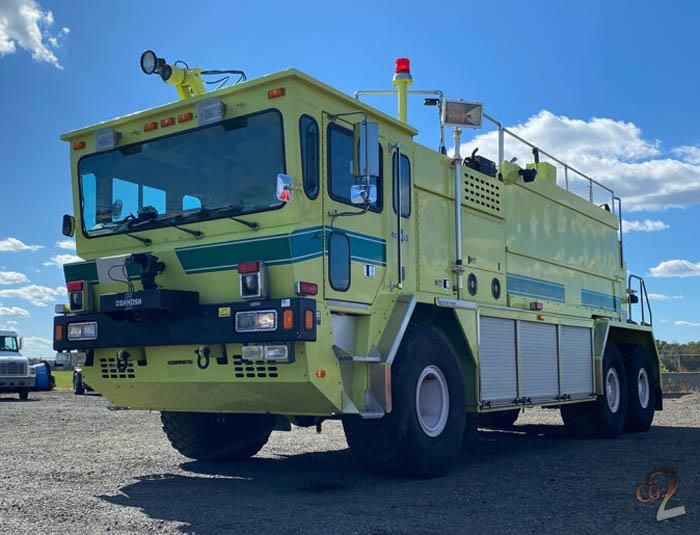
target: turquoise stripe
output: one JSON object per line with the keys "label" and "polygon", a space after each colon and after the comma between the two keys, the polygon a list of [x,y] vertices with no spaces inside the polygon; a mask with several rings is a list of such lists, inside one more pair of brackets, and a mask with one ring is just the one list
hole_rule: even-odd
{"label": "turquoise stripe", "polygon": [[621,299],[616,296],[593,291],[592,290],[582,289],[581,292],[581,304],[585,306],[596,308],[600,308],[613,311],[621,311]]}
{"label": "turquoise stripe", "polygon": [[565,302],[566,294],[565,285],[552,282],[509,273],[507,276],[507,292],[512,294],[545,299],[561,302]]}

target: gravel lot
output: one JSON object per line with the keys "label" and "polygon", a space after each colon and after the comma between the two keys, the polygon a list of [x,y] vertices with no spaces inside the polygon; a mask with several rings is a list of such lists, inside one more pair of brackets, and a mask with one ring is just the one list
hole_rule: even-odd
{"label": "gravel lot", "polygon": [[[650,433],[625,435],[617,440],[585,441],[567,439],[557,410],[530,410],[520,417],[515,432],[481,431],[476,451],[466,452],[451,476],[427,481],[396,480],[369,475],[360,470],[348,450],[339,423],[327,421],[320,436],[312,429],[296,429],[289,433],[276,432],[261,453],[249,463],[222,465],[192,462],[172,450],[160,428],[158,413],[107,410],[107,402],[96,395],[77,397],[67,392],[35,393],[27,403],[5,395],[0,400],[0,533],[370,533],[374,534],[415,533],[699,533],[700,520],[700,394],[668,397]],[[641,505],[634,497],[635,488],[652,468],[675,467],[682,483],[668,506],[685,505],[688,514],[675,519],[656,522],[657,501]]]}

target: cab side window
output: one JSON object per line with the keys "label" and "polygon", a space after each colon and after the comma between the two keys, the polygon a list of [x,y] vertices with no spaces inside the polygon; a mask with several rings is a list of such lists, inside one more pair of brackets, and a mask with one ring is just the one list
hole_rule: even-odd
{"label": "cab side window", "polygon": [[306,194],[310,199],[314,199],[318,197],[320,184],[320,167],[319,128],[317,122],[311,117],[307,115],[302,115],[299,124],[303,187]]}
{"label": "cab side window", "polygon": [[[406,155],[401,154],[400,158],[401,160],[400,169],[401,173],[400,177],[401,181],[400,185],[401,199],[401,208],[400,212],[402,217],[409,218],[411,210],[411,167],[409,159]],[[398,153],[394,152],[392,159],[393,183],[393,204],[394,212],[398,214],[398,198],[396,185],[399,171],[398,160]]]}
{"label": "cab side window", "polygon": [[[354,141],[353,132],[334,123],[328,126],[328,161],[329,193],[332,199],[350,205],[350,191],[352,186],[359,183],[359,178],[353,176],[353,145]],[[382,177],[383,173],[383,157],[381,145],[378,146],[380,167],[380,177],[371,177],[370,184],[377,186],[377,201],[370,206],[370,211],[381,212],[383,205]]]}

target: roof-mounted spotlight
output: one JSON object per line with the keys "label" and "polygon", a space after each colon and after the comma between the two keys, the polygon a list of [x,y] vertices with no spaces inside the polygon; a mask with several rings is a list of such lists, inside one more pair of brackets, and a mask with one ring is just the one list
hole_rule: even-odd
{"label": "roof-mounted spotlight", "polygon": [[142,53],[140,60],[140,66],[143,72],[148,75],[157,74],[161,74],[161,73],[166,65],[166,61],[164,58],[160,58],[151,50],[147,50]]}

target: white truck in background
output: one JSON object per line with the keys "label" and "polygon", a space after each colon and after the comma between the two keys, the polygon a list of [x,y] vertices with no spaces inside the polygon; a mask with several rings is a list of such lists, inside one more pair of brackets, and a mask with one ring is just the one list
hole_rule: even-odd
{"label": "white truck in background", "polygon": [[18,393],[21,400],[28,399],[29,390],[34,388],[36,384],[36,368],[30,364],[29,359],[21,354],[21,340],[14,331],[0,330],[0,393],[9,392]]}

